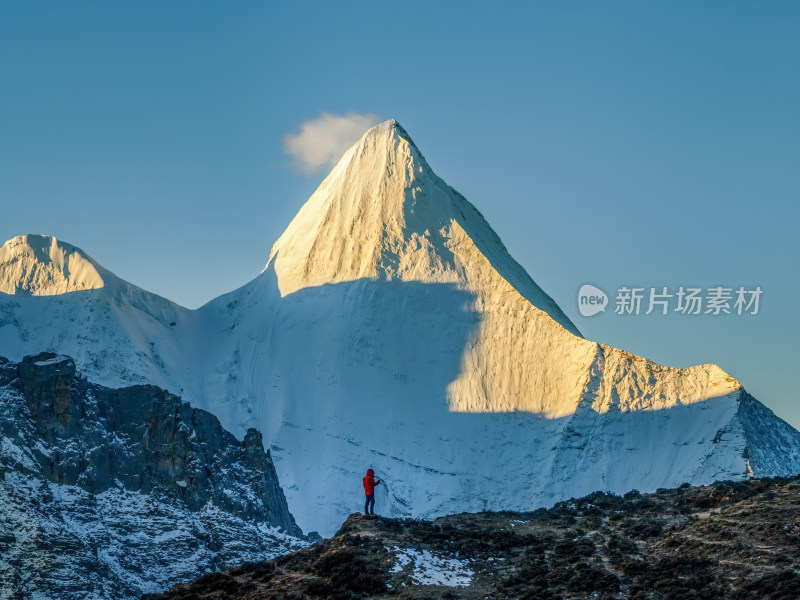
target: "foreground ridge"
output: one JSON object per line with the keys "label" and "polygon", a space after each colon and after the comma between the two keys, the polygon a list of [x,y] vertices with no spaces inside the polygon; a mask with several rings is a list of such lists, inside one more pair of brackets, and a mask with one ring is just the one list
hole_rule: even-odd
{"label": "foreground ridge", "polygon": [[635,491],[619,496],[599,492],[530,513],[492,512],[446,516],[432,522],[350,516],[335,536],[296,553],[267,562],[244,565],[230,571],[208,575],[196,581],[147,598],[151,600],[227,599],[332,598],[566,599],[577,598],[631,599],[738,598],[788,599],[800,597],[800,478],[715,483],[709,486],[676,488],[643,495]]}

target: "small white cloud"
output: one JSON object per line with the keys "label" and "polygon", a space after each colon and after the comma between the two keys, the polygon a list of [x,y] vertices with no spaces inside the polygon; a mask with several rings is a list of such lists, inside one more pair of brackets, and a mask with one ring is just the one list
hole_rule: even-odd
{"label": "small white cloud", "polygon": [[380,118],[373,114],[359,114],[350,112],[345,115],[333,115],[323,111],[318,118],[302,122],[299,134],[286,134],[284,138],[284,151],[292,156],[297,167],[305,173],[311,173],[322,167],[334,165],[345,151],[353,144],[371,127],[380,122]]}

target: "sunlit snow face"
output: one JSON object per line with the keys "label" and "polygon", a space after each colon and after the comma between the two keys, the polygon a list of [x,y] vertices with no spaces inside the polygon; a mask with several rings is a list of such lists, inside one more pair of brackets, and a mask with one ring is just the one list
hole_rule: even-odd
{"label": "sunlit snow face", "polygon": [[105,283],[97,269],[90,259],[73,246],[63,243],[50,236],[27,235],[13,238],[4,244],[0,250],[0,292],[8,294],[22,293],[39,296],[46,296],[105,287]]}

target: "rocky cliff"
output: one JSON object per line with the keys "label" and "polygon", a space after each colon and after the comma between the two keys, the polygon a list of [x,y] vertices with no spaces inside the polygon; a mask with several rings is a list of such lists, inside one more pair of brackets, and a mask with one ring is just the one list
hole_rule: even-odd
{"label": "rocky cliff", "polygon": [[306,543],[287,506],[269,452],[264,451],[260,432],[251,428],[240,442],[209,413],[195,409],[162,389],[146,385],[115,389],[95,385],[80,377],[71,358],[46,352],[15,364],[0,358],[0,513],[0,598],[28,597],[39,594],[49,598],[133,598],[212,571],[286,552]]}

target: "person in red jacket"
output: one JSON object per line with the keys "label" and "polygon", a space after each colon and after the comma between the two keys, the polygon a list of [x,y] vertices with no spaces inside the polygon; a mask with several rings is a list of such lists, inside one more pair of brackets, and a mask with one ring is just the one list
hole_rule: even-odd
{"label": "person in red jacket", "polygon": [[367,470],[367,474],[363,479],[363,484],[366,496],[365,509],[365,515],[374,515],[374,505],[375,501],[374,494],[374,487],[380,484],[380,480],[376,480],[374,476],[374,470],[370,468]]}

